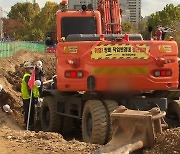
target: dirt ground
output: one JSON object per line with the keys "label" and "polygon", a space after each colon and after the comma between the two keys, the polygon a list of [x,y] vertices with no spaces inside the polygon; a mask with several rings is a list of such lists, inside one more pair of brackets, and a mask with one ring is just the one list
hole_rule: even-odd
{"label": "dirt ground", "polygon": [[81,153],[86,154],[91,153],[100,146],[96,145],[89,144],[75,140],[68,141],[64,140],[62,136],[60,134],[47,132],[39,132],[37,133],[33,131],[26,131],[21,129],[23,128],[18,127],[17,124],[12,121],[7,113],[3,113],[1,109],[0,114],[0,145],[1,143],[0,150],[1,154],[30,154],[47,154],[52,153],[67,154],[72,153],[77,154]]}
{"label": "dirt ground", "polygon": [[146,154],[180,154],[180,128],[176,128],[172,129],[168,129],[161,134],[158,134],[157,137],[155,146],[151,149],[147,151],[146,150]]}
{"label": "dirt ground", "polygon": [[[47,79],[51,79],[52,76],[55,75],[55,66],[56,60],[55,55],[51,54],[40,53],[23,51],[19,52],[11,58],[0,59],[0,84],[2,84],[4,88],[0,95],[0,108],[5,104],[9,104],[14,112],[10,113],[5,113],[0,109],[0,153],[5,154],[27,154],[31,153],[33,154],[38,153],[42,154],[51,153],[55,153],[70,154],[68,153],[77,154],[83,153],[81,154],[91,153],[99,147],[99,145],[88,144],[74,139],[67,141],[59,134],[56,133],[40,132],[37,133],[23,130],[22,123],[23,125],[23,120],[20,108],[22,104],[20,92],[20,85],[23,74],[23,70],[22,66],[23,62],[28,60],[32,61],[37,60],[42,60],[46,76]],[[176,128],[174,129],[169,129],[158,135],[156,141],[156,145],[152,148],[145,151],[144,153],[151,154],[180,154],[180,128]]]}

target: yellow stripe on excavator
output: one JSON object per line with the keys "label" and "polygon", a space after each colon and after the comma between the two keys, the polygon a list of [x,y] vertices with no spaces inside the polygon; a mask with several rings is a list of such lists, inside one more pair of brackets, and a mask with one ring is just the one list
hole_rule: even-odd
{"label": "yellow stripe on excavator", "polygon": [[147,67],[126,67],[128,68],[123,67],[119,68],[119,67],[117,68],[92,68],[91,73],[91,74],[96,75],[119,75],[117,74],[124,75],[144,75],[149,73],[147,72],[149,72]]}

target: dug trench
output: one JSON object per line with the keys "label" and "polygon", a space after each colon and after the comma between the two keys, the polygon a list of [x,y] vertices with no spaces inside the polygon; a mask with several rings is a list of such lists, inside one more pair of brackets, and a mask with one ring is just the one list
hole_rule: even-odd
{"label": "dug trench", "polygon": [[[61,134],[46,132],[41,131],[37,133],[33,131],[25,131],[22,126],[23,126],[23,117],[21,113],[22,99],[21,101],[20,85],[23,74],[23,70],[22,66],[23,62],[28,60],[32,61],[37,60],[42,60],[47,79],[51,79],[51,77],[55,74],[55,70],[56,58],[54,54],[38,53],[36,52],[20,51],[11,58],[0,59],[0,82],[3,86],[3,90],[0,94],[0,145],[0,152],[3,154],[11,153],[16,154],[23,153],[33,153],[31,154],[40,153],[55,153],[70,154],[68,153],[80,154],[93,153],[100,145],[91,144],[82,142],[81,134],[80,130],[76,130],[71,134],[67,136],[62,136]],[[180,128],[175,128],[173,129],[169,129],[158,135],[156,139],[156,143],[153,148],[144,150],[144,153],[151,154],[158,154],[156,153],[165,154],[176,154],[180,153]],[[13,112],[9,113],[5,113],[2,109],[3,104],[9,104]]]}

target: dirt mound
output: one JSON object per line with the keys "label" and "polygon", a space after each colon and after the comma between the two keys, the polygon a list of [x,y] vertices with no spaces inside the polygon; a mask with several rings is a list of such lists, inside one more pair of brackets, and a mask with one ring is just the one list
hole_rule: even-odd
{"label": "dirt mound", "polygon": [[180,152],[180,128],[176,128],[172,129],[168,129],[161,134],[158,134],[157,137],[155,146],[151,149],[146,151],[146,154],[179,154]]}
{"label": "dirt mound", "polygon": [[[4,75],[8,81],[9,83],[13,85],[13,89],[20,92],[20,84],[23,76],[25,72],[23,66],[24,61],[35,61],[40,60],[43,62],[43,68],[45,72],[45,76],[47,79],[47,80],[51,79],[53,75],[55,75],[56,68],[55,70],[56,63],[56,58],[54,54],[50,54],[38,53],[30,52],[25,51],[25,55],[23,56],[24,57],[20,56],[22,51],[20,53],[15,55],[12,59],[17,59],[17,62],[13,63],[14,62],[10,63],[13,65],[14,63],[14,68],[13,70],[9,70],[9,69],[4,72],[2,71]],[[9,62],[9,59],[6,60]],[[21,60],[19,60],[20,58]],[[24,55],[24,52],[23,53]],[[29,58],[26,58],[27,57]],[[5,62],[4,63],[5,65]]]}
{"label": "dirt mound", "polygon": [[21,107],[22,103],[21,95],[20,90],[20,85],[24,72],[23,65],[24,61],[34,61],[41,60],[43,63],[43,67],[45,71],[45,75],[47,79],[51,79],[53,75],[54,75],[56,70],[55,71],[56,58],[54,54],[40,53],[36,52],[20,51],[15,54],[12,58],[6,58],[0,59],[0,82],[3,86],[3,90],[0,94],[0,107],[1,107],[5,104],[9,104],[11,107],[13,111],[11,117],[21,125],[23,122],[23,120],[20,107]]}
{"label": "dirt mound", "polygon": [[[24,153],[53,153],[70,154],[68,153],[79,154],[81,153],[86,154],[91,153],[100,146],[96,145],[80,142],[75,140],[69,141],[64,140],[62,136],[60,134],[47,132],[38,132],[38,133],[26,131],[16,131],[4,126],[1,129],[0,136],[1,140],[4,140],[4,143],[9,142],[11,143],[11,147],[10,147],[6,150],[7,154],[9,151],[14,151],[14,153],[17,153],[17,149],[20,147],[24,149],[25,150]],[[1,151],[1,146],[0,149]]]}

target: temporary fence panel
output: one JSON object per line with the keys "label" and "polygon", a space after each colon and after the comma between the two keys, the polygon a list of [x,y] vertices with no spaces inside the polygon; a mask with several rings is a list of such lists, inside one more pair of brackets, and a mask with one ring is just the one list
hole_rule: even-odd
{"label": "temporary fence panel", "polygon": [[46,45],[41,43],[42,44],[31,42],[23,42],[19,41],[9,42],[2,42],[1,40],[0,45],[0,58],[9,57],[13,56],[17,51],[24,50],[38,52],[45,52],[46,48]]}

